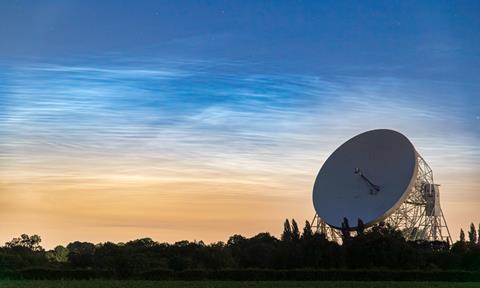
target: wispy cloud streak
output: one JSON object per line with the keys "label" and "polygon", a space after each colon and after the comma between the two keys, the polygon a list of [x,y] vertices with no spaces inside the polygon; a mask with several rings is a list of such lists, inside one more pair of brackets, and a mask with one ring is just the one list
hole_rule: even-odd
{"label": "wispy cloud streak", "polygon": [[[312,181],[322,163],[335,147],[356,133],[380,127],[400,130],[412,139],[417,148],[440,176],[439,182],[448,182],[451,189],[456,186],[471,192],[479,188],[480,183],[471,176],[471,171],[479,171],[480,156],[479,139],[477,112],[479,103],[467,98],[463,99],[455,93],[462,89],[450,83],[427,85],[422,81],[395,78],[319,77],[314,75],[252,74],[229,71],[205,62],[144,65],[71,66],[46,64],[0,71],[0,184],[4,185],[3,202],[15,202],[22,193],[46,199],[48,193],[65,193],[72,199],[85,196],[70,195],[71,191],[103,191],[102,203],[113,197],[127,197],[133,188],[138,193],[143,189],[152,195],[178,194],[181,199],[190,193],[196,194],[245,195],[260,193],[265,197],[309,197]],[[459,196],[452,194],[446,197],[452,200],[468,199],[479,202],[478,196],[470,192]],[[434,93],[442,98],[433,102]],[[448,178],[449,173],[457,173],[455,177]]]}

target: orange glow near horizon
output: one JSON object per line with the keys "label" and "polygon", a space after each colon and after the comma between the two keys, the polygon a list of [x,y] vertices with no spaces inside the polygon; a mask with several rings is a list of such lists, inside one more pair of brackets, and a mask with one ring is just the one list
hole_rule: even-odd
{"label": "orange glow near horizon", "polygon": [[249,236],[268,231],[279,238],[285,218],[295,218],[300,226],[313,219],[312,190],[314,179],[325,159],[342,143],[357,134],[371,129],[384,128],[394,129],[406,135],[433,170],[435,181],[440,184],[441,204],[453,238],[458,239],[459,228],[480,222],[480,156],[477,118],[468,113],[468,99],[461,103],[454,92],[463,88],[452,84],[388,77],[339,77],[331,80],[309,75],[229,73],[211,68],[207,62],[141,64],[91,66],[47,64],[21,67],[1,72],[6,82],[0,82],[0,225],[0,244],[23,233],[40,235],[46,248],[76,240],[94,242],[122,242],[148,236],[160,242],[173,242],[182,240],[225,241],[234,234]]}
{"label": "orange glow near horizon", "polygon": [[[97,243],[106,241],[123,242],[143,237],[150,237],[161,242],[173,242],[183,240],[202,240],[207,243],[228,240],[229,236],[236,234],[251,236],[261,232],[269,232],[279,237],[284,218],[295,218],[301,226],[305,220],[310,221],[314,214],[311,202],[311,188],[319,166],[313,158],[306,162],[304,173],[290,176],[291,170],[278,170],[263,174],[259,171],[250,175],[242,171],[204,172],[175,172],[159,174],[101,174],[97,171],[112,171],[112,166],[105,170],[102,163],[93,168],[70,171],[58,171],[47,176],[39,171],[25,169],[10,182],[3,180],[0,186],[2,193],[0,200],[2,223],[1,241],[5,242],[22,233],[39,234],[43,239],[43,245],[48,248],[78,240]],[[473,175],[464,175],[465,179],[453,174],[455,181],[441,183],[442,207],[447,219],[453,238],[457,239],[459,228],[465,228],[472,221],[478,222],[478,201],[459,201],[461,195],[474,195],[479,186],[461,186],[461,183],[476,183]]]}

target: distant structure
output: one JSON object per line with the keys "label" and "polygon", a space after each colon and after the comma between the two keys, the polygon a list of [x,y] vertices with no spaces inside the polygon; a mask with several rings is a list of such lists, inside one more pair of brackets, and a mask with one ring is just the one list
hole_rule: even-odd
{"label": "distant structure", "polygon": [[359,224],[366,229],[380,222],[388,223],[393,227],[401,230],[407,240],[443,241],[452,244],[452,239],[440,205],[439,185],[434,182],[432,170],[416,150],[411,142],[402,134],[393,130],[379,129],[365,132],[350,139],[335,150],[326,161],[320,170],[316,179],[313,190],[313,202],[316,213],[312,222],[312,227],[315,231],[323,233],[331,240],[341,241],[341,228],[354,232]]}

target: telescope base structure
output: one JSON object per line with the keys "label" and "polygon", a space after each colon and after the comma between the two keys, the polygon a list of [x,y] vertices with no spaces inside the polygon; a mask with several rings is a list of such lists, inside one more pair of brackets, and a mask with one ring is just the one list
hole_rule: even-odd
{"label": "telescope base structure", "polygon": [[339,243],[343,242],[342,241],[342,232],[338,229],[334,228],[330,226],[319,217],[316,213],[311,223],[312,231],[315,233],[323,234],[329,241],[333,241]]}
{"label": "telescope base structure", "polygon": [[[432,170],[420,155],[417,152],[417,157],[418,169],[415,184],[404,202],[391,214],[386,218],[383,222],[398,230],[402,231],[403,235],[407,241],[415,241],[419,240],[430,241],[441,241],[452,245],[452,239],[442,211],[440,206],[438,185],[434,183]],[[322,233],[331,241],[341,242],[342,237],[342,232],[338,229],[331,227],[315,214],[312,224],[312,230],[317,233]],[[356,233],[353,229],[350,233]]]}

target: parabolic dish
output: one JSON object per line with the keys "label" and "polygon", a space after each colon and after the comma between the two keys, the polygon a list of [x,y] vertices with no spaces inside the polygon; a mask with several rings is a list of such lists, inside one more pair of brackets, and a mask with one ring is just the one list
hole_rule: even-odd
{"label": "parabolic dish", "polygon": [[318,216],[329,225],[335,228],[342,228],[343,218],[347,218],[350,228],[356,228],[359,218],[367,227],[385,219],[401,205],[408,195],[414,185],[417,173],[417,154],[413,145],[403,134],[392,130],[384,129],[378,129],[365,132],[350,139],[334,151],[322,166],[315,181],[313,192],[313,203]]}

